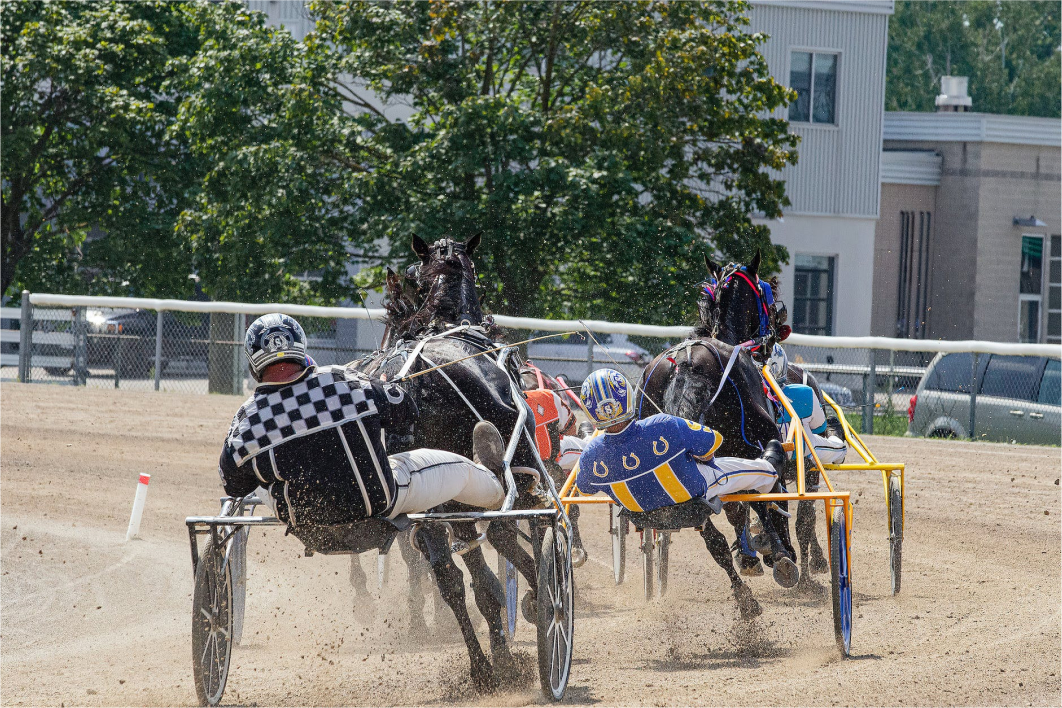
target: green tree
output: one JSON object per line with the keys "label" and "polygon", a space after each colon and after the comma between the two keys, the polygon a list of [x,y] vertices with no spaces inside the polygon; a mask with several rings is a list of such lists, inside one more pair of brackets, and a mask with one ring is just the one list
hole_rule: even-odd
{"label": "green tree", "polygon": [[934,111],[934,97],[939,93],[941,75],[961,75],[970,77],[969,91],[976,112],[1052,117],[1062,117],[1062,61],[1059,50],[1062,43],[1059,2],[997,2],[977,0],[968,2],[897,2],[894,16],[890,19],[886,90],[886,110]]}
{"label": "green tree", "polygon": [[[786,105],[791,93],[773,81],[756,47],[767,38],[748,32],[743,3],[437,2],[313,2],[318,30],[306,40],[311,55],[337,61],[330,80],[334,95],[352,109],[359,131],[352,190],[363,240],[392,244],[391,257],[407,259],[411,232],[431,240],[448,232],[460,237],[485,232],[477,259],[490,306],[509,315],[564,314],[678,321],[690,307],[689,288],[703,276],[702,251],[713,246],[727,258],[744,258],[760,247],[772,267],[788,255],[770,244],[768,228],[751,224],[750,213],[778,216],[786,202],[783,183],[768,173],[794,161],[796,140],[771,112]],[[408,120],[395,120],[394,106],[410,106]]]}
{"label": "green tree", "polygon": [[359,144],[360,129],[356,118],[346,113],[341,99],[332,87],[334,72],[326,53],[311,54],[286,31],[267,26],[264,14],[249,11],[239,2],[197,4],[189,9],[201,40],[201,50],[183,63],[180,91],[184,97],[175,127],[196,157],[210,166],[178,223],[178,233],[190,243],[204,292],[219,299],[270,300],[329,303],[354,295],[346,264],[362,253],[358,245],[372,244],[359,220],[353,175],[366,168]]}
{"label": "green tree", "polygon": [[[195,52],[195,42],[180,4],[158,3],[7,2],[0,4],[0,140],[2,147],[2,191],[0,293],[24,287],[62,288],[67,291],[180,295],[189,293],[190,252],[172,229],[195,169],[185,148],[166,134],[179,98],[166,90],[173,58]],[[92,231],[105,237],[87,238]]]}

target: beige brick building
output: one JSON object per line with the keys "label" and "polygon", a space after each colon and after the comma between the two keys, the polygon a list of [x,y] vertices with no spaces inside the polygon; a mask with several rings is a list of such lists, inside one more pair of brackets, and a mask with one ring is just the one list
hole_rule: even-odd
{"label": "beige brick building", "polygon": [[875,234],[872,330],[874,335],[937,339],[970,339],[1059,343],[1062,339],[1060,276],[1062,265],[1062,121],[1050,119],[957,112],[884,114],[880,215]]}

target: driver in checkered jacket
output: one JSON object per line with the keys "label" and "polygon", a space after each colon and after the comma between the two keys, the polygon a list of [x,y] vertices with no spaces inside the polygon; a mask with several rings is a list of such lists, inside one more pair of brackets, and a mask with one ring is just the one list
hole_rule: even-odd
{"label": "driver in checkered jacket", "polygon": [[271,314],[257,319],[248,330],[244,341],[251,372],[260,385],[236,413],[223,447],[218,469],[227,495],[241,498],[260,488],[267,490],[278,518],[292,527],[350,523],[369,517],[394,518],[400,514],[422,512],[452,500],[478,508],[497,509],[505,497],[501,482],[503,445],[500,435],[491,423],[479,422],[472,436],[476,461],[442,450],[419,449],[387,456],[382,433],[406,434],[411,430],[418,413],[415,403],[396,385],[370,379],[352,369],[341,366],[317,366],[306,353],[306,335],[297,321],[287,315]]}

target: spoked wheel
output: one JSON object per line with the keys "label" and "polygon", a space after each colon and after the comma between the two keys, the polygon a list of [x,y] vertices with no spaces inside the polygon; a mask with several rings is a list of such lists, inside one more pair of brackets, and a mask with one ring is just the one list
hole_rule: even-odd
{"label": "spoked wheel", "polygon": [[514,565],[499,552],[498,557],[498,576],[501,581],[505,600],[506,621],[505,627],[508,638],[512,640],[515,636],[518,615],[520,611],[519,588],[519,575]]}
{"label": "spoked wheel", "polygon": [[234,534],[229,555],[229,564],[232,568],[233,588],[233,619],[232,642],[237,645],[241,643],[246,603],[247,563],[246,558],[249,527],[244,526],[238,529]]}
{"label": "spoked wheel", "polygon": [[832,600],[835,634],[838,647],[843,657],[850,656],[852,625],[852,590],[849,572],[849,560],[846,542],[846,521],[843,506],[834,506],[831,512],[829,528],[830,540],[830,562],[832,585]]}
{"label": "spoked wheel", "polygon": [[231,568],[222,550],[209,541],[199,561],[196,573],[193,600],[192,639],[194,680],[199,701],[201,706],[214,706],[219,703],[225,688],[231,653],[231,638],[233,634],[233,586]]}
{"label": "spoked wheel", "polygon": [[653,557],[655,532],[651,529],[643,529],[641,532],[641,544],[643,567],[643,587],[645,600],[648,601],[653,598],[654,588],[654,562]]}
{"label": "spoked wheel", "polygon": [[889,478],[888,489],[889,493],[890,549],[890,558],[892,589],[893,595],[899,594],[901,587],[902,546],[904,517],[903,510],[903,498],[900,477],[892,474]]}
{"label": "spoked wheel", "polygon": [[671,533],[668,531],[654,531],[655,549],[655,567],[657,583],[657,593],[659,597],[663,597],[666,593],[667,589],[669,566],[669,554]]}
{"label": "spoked wheel", "polygon": [[620,515],[621,508],[617,505],[610,503],[610,532],[612,539],[612,546],[614,577],[617,585],[623,582],[625,573],[626,551],[626,540],[629,529],[629,519]]}
{"label": "spoked wheel", "polygon": [[564,697],[570,673],[573,642],[574,598],[570,547],[568,537],[556,527],[550,527],[544,533],[538,571],[537,598],[538,602],[537,631],[538,657],[540,681],[544,694],[555,702]]}

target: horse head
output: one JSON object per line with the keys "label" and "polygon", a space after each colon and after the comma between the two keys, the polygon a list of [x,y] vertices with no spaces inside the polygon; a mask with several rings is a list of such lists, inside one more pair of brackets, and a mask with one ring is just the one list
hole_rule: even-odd
{"label": "horse head", "polygon": [[766,339],[766,345],[760,349],[767,354],[775,342],[784,339],[788,334],[788,327],[783,327],[786,317],[785,308],[774,301],[774,293],[778,286],[777,278],[761,279],[758,274],[761,263],[761,254],[758,249],[755,255],[747,265],[733,264],[721,266],[706,258],[709,277],[703,285],[699,307],[701,314],[701,329],[724,342],[734,345],[754,339]]}
{"label": "horse head", "polygon": [[476,288],[476,271],[471,257],[481,241],[481,234],[477,234],[464,243],[448,237],[438,240],[430,245],[414,233],[411,247],[421,262],[409,270],[406,276],[414,279],[431,320],[449,324],[463,324],[482,325],[483,315]]}

